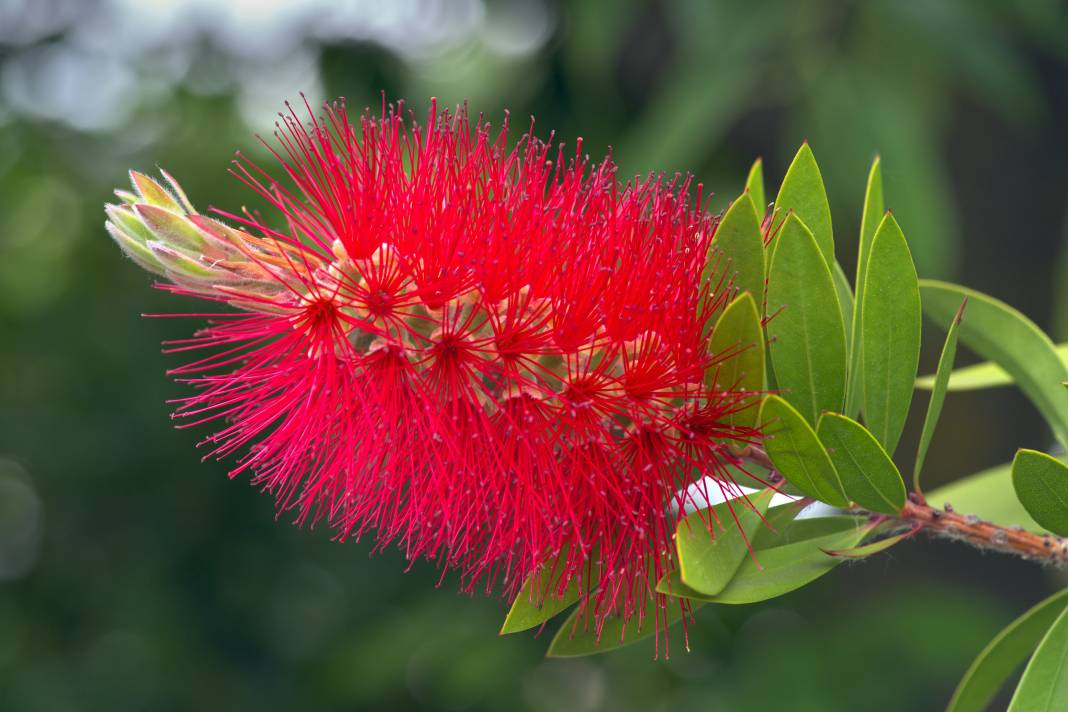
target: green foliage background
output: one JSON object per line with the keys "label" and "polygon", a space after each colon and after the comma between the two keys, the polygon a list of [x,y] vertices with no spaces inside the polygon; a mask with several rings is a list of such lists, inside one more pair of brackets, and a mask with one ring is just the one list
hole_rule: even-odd
{"label": "green foliage background", "polygon": [[[1068,15],[1053,2],[630,2],[440,4],[418,13],[402,2],[324,32],[311,21],[324,5],[309,1],[216,16],[204,9],[157,20],[155,35],[137,22],[108,22],[122,3],[0,0],[0,710],[341,709],[653,709],[766,710],[940,709],[976,652],[1021,610],[1056,589],[1052,574],[1025,563],[926,540],[906,543],[884,556],[840,570],[795,594],[753,607],[704,607],[690,632],[691,654],[674,635],[670,660],[653,662],[650,642],[597,658],[543,661],[549,635],[496,637],[507,604],[494,598],[463,598],[426,563],[407,564],[395,550],[369,559],[370,542],[334,544],[326,531],[302,531],[273,518],[273,505],[217,463],[202,463],[192,445],[205,432],[173,431],[163,402],[183,393],[161,373],[178,361],[159,354],[159,341],[187,335],[194,323],[140,318],[139,314],[183,311],[183,302],[152,289],[144,273],[123,260],[104,232],[102,206],[129,169],[167,168],[199,204],[235,209],[253,197],[225,171],[234,149],[260,154],[251,133],[267,129],[282,100],[306,89],[314,100],[345,94],[351,106],[377,105],[381,89],[423,113],[432,94],[448,105],[465,99],[496,123],[507,107],[518,129],[534,114],[540,131],[600,155],[609,147],[626,172],[691,170],[716,193],[716,208],[740,191],[751,159],[762,154],[769,187],[776,185],[802,138],[812,143],[827,182],[836,234],[856,235],[867,168],[876,151],[883,154],[887,201],[908,235],[921,277],[954,278],[1017,306],[1061,340],[1068,337],[1068,271],[1058,267],[1068,199]],[[929,487],[1011,458],[1016,446],[1046,449],[1052,438],[1022,395],[1006,390],[950,395],[928,462]],[[904,437],[909,452],[918,438],[925,399],[918,395]],[[839,259],[851,269],[855,239],[839,239]],[[939,354],[924,353],[921,370],[931,372]]]}

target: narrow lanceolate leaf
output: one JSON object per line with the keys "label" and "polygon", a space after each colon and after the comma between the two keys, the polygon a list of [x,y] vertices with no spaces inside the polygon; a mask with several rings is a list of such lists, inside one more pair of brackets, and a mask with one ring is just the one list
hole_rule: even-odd
{"label": "narrow lanceolate leaf", "polygon": [[962,303],[954,320],[950,325],[940,357],[918,447],[913,474],[913,489],[920,492],[920,474],[943,407],[947,389],[955,356],[959,330],[967,300]]}
{"label": "narrow lanceolate leaf", "polygon": [[1010,375],[1041,413],[1062,445],[1068,446],[1068,390],[1058,385],[1068,379],[1068,367],[1061,360],[1052,342],[1033,322],[1015,309],[987,295],[955,285],[936,281],[924,280],[920,283],[925,314],[946,329],[951,324],[961,300],[968,297],[968,318],[960,326],[960,340],[982,357],[998,364]]}
{"label": "narrow lanceolate leaf", "polygon": [[[863,207],[855,282],[856,288],[856,303],[860,304],[863,294],[863,288],[871,246],[876,230],[883,218],[885,211],[881,165],[880,157],[874,159],[868,178]],[[847,414],[854,418],[862,406],[862,387],[860,379],[860,322],[861,314],[859,309],[853,309],[850,331],[850,379],[847,396]]]}
{"label": "narrow lanceolate leaf", "polygon": [[[992,362],[985,362],[953,370],[950,376],[948,386],[948,391],[963,391],[978,390],[1012,385],[1014,381],[1012,376],[997,364]],[[917,378],[916,387],[927,390],[933,389],[937,374],[931,374]],[[1055,349],[1062,363],[1068,368],[1068,343],[1056,344]]]}
{"label": "narrow lanceolate leaf", "polygon": [[[832,276],[840,306],[844,325],[847,331],[854,315],[854,300],[853,291],[845,274],[839,262],[835,260],[832,269]],[[851,362],[852,355],[850,342],[847,337],[846,347],[847,364]],[[846,379],[847,389],[848,391],[848,379]]]}
{"label": "narrow lanceolate leaf", "polygon": [[829,549],[823,550],[829,555],[835,557],[854,559],[865,558],[889,549],[913,535],[914,531],[907,531],[900,534],[884,538],[874,542],[849,548],[833,550]]}
{"label": "narrow lanceolate leaf", "polygon": [[573,579],[561,593],[559,589],[569,548],[565,545],[561,553],[541,570],[529,577],[513,602],[500,631],[501,635],[519,632],[539,626],[575,603],[581,598],[579,579]]}
{"label": "narrow lanceolate leaf", "polygon": [[[800,148],[787,171],[775,201],[776,224],[792,212],[800,217],[811,231],[827,266],[834,262],[834,245],[830,209],[823,180],[810,146],[805,142]],[[772,241],[771,246],[773,253],[778,250],[777,241]]]}
{"label": "narrow lanceolate leaf", "polygon": [[900,473],[886,452],[870,432],[858,423],[842,415],[827,413],[820,418],[817,434],[826,449],[844,487],[846,496],[867,510],[888,514],[897,514],[903,508],[906,498],[906,490]]}
{"label": "narrow lanceolate leaf", "polygon": [[1060,613],[1039,643],[1025,670],[1008,708],[1008,712],[1062,712],[1068,708],[1068,608]]}
{"label": "narrow lanceolate leaf", "polygon": [[767,307],[770,318],[766,326],[770,341],[769,350],[777,386],[788,401],[813,424],[824,410],[842,410],[846,365],[845,335],[839,301],[828,264],[821,256],[811,233],[797,215],[790,215],[775,240],[778,244],[770,266]]}
{"label": "narrow lanceolate leaf", "polygon": [[[750,293],[746,292],[737,297],[724,311],[716,322],[709,343],[709,352],[715,357],[726,357],[709,366],[706,372],[706,381],[713,390],[758,392],[763,389],[765,347],[762,326],[756,303]],[[729,424],[749,427],[756,424],[757,414],[755,407],[743,407],[736,411],[726,414],[725,419]]]}
{"label": "narrow lanceolate leaf", "polygon": [[755,207],[761,220],[762,220],[767,209],[766,197],[764,183],[762,159],[758,158],[752,165],[746,180],[746,188],[749,193]]}
{"label": "narrow lanceolate leaf", "polygon": [[1059,615],[1068,608],[1068,588],[1040,602],[1003,629],[983,650],[971,665],[958,685],[945,712],[983,712],[1006,681],[1033,651]]}
{"label": "narrow lanceolate leaf", "polygon": [[[765,254],[763,237],[753,204],[748,193],[744,193],[734,201],[724,215],[714,234],[712,245],[719,253],[734,284],[738,291],[750,293],[757,304],[763,303],[765,278]],[[707,261],[710,266],[718,263],[714,258]]]}
{"label": "narrow lanceolate leaf", "polygon": [[841,482],[833,464],[813,430],[799,413],[787,401],[775,395],[765,398],[760,411],[760,420],[765,430],[765,447],[772,462],[784,478],[806,495],[836,506],[846,506],[848,501]]}
{"label": "narrow lanceolate leaf", "polygon": [[598,637],[593,616],[585,613],[581,607],[572,612],[557,631],[546,653],[547,657],[579,657],[609,652],[652,636],[656,632],[657,626],[654,615],[660,616],[659,624],[665,629],[682,619],[682,610],[679,601],[667,600],[665,610],[657,612],[651,602],[649,614],[640,624],[636,615],[624,626],[622,618],[613,616],[606,619]]}
{"label": "narrow lanceolate leaf", "polygon": [[727,585],[750,551],[752,538],[762,524],[773,494],[772,490],[765,490],[748,498],[735,498],[690,515],[678,524],[676,531],[676,541],[681,579],[687,586],[706,595],[716,595]]}
{"label": "narrow lanceolate leaf", "polygon": [[1012,475],[1013,485],[1018,499],[1038,524],[1050,531],[1061,536],[1068,536],[1068,466],[1050,455],[1032,450],[1020,449],[1013,460]]}
{"label": "narrow lanceolate leaf", "polygon": [[912,397],[920,350],[921,312],[917,275],[906,240],[893,216],[888,214],[883,220],[874,237],[865,277],[861,305],[861,374],[864,419],[870,430],[889,453],[893,453],[902,432]]}
{"label": "narrow lanceolate leaf", "polygon": [[777,597],[793,591],[823,576],[843,560],[826,554],[825,550],[849,549],[860,543],[870,530],[867,526],[856,524],[849,529],[827,533],[780,546],[758,550],[753,557],[747,557],[726,587],[716,596],[707,596],[685,586],[677,576],[667,578],[658,583],[657,591],[698,601],[725,604],[749,604]]}

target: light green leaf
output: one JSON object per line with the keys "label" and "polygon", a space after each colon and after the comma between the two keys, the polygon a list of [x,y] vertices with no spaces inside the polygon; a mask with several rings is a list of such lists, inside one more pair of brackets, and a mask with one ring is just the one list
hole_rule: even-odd
{"label": "light green leaf", "polygon": [[1042,638],[1059,615],[1068,608],[1068,588],[1038,603],[1000,632],[983,650],[971,665],[957,686],[946,712],[982,712],[987,709],[994,696],[1016,669],[1035,649]]}
{"label": "light green leaf", "polygon": [[[834,244],[830,209],[822,176],[810,146],[805,141],[799,149],[787,171],[775,201],[775,214],[778,220],[784,219],[791,211],[802,220],[812,233],[826,264],[830,266],[834,261]],[[773,254],[778,251],[779,240],[772,240],[771,247]]]}
{"label": "light green leaf", "polygon": [[[764,363],[765,352],[763,330],[757,306],[751,294],[744,292],[729,305],[720,316],[713,330],[709,343],[709,352],[715,356],[727,356],[722,360],[709,366],[704,376],[710,388],[716,388],[757,393],[763,389]],[[745,407],[725,415],[725,420],[732,425],[750,427],[756,424],[757,413],[755,407]]]}
{"label": "light green leaf", "polygon": [[1014,459],[1012,469],[1012,478],[1015,491],[1020,502],[1039,525],[1058,535],[1068,536],[1068,466],[1048,454],[1032,450],[1020,449]]}
{"label": "light green leaf", "polygon": [[900,473],[885,451],[871,433],[858,423],[842,415],[827,412],[821,417],[817,431],[818,437],[825,447],[844,487],[846,496],[867,510],[893,515],[899,513],[904,506],[906,498],[906,490]]}
{"label": "light green leaf", "polygon": [[[1012,385],[1014,380],[1006,371],[995,363],[989,361],[953,370],[950,376],[948,390],[953,391],[968,391]],[[916,387],[927,390],[932,389],[935,383],[936,373],[917,378]],[[1068,343],[1062,343],[1054,347],[1062,363],[1068,369]]]}
{"label": "light green leaf", "polygon": [[766,519],[766,524],[758,530],[753,540],[753,547],[758,551],[827,535],[853,530],[865,522],[867,518],[850,515],[842,515],[796,518],[803,508],[796,503],[781,505],[770,509]]}
{"label": "light green leaf", "polygon": [[[885,211],[881,165],[880,157],[876,156],[869,173],[863,207],[855,283],[856,287],[856,303],[861,302],[869,255],[876,230],[883,218]],[[860,412],[863,396],[860,369],[861,365],[861,335],[860,326],[861,314],[860,309],[853,309],[850,333],[850,378],[847,390],[847,414],[854,418]]]}
{"label": "light green leaf", "polygon": [[762,220],[767,209],[766,197],[764,183],[762,159],[758,158],[752,165],[746,180],[746,188],[758,213],[758,217]]}
{"label": "light green leaf", "polygon": [[[568,616],[554,636],[547,652],[547,657],[578,657],[604,653],[629,645],[653,635],[656,631],[656,621],[652,610],[639,626],[636,614],[625,626],[621,617],[612,616],[605,620],[600,637],[596,633],[594,617],[588,613],[580,606]],[[666,628],[682,619],[682,609],[680,603],[674,600],[668,600],[664,611],[659,612],[660,625]],[[649,602],[651,607],[656,604]]]}
{"label": "light green leaf", "polygon": [[954,320],[950,325],[937,368],[934,386],[930,397],[916,456],[913,475],[913,490],[920,492],[920,474],[944,404],[947,386],[955,357],[959,330],[967,300],[961,303]]}
{"label": "light green leaf", "polygon": [[[739,292],[749,292],[758,305],[763,302],[766,269],[763,237],[753,204],[748,193],[744,193],[734,201],[724,215],[715,232],[712,244],[713,248],[719,251],[725,261],[727,270]],[[710,266],[716,264],[716,260],[708,260]],[[706,275],[706,280],[712,275]]]}
{"label": "light green leaf", "polygon": [[906,240],[893,216],[888,214],[878,228],[873,241],[864,283],[861,305],[861,373],[864,418],[870,430],[889,453],[893,454],[903,429],[912,397],[920,350],[921,315],[920,298],[916,272]]}
{"label": "light green leaf", "polygon": [[796,215],[791,215],[775,239],[779,244],[771,263],[768,290],[768,313],[771,317],[766,326],[770,340],[769,349],[777,385],[786,399],[814,424],[823,410],[841,410],[843,403],[846,362],[845,334],[840,306],[830,270],[820,254],[811,233]]}
{"label": "light green leaf", "polygon": [[825,549],[824,552],[831,556],[852,559],[856,559],[865,558],[889,549],[913,535],[915,531],[907,531],[899,534],[881,539],[871,543],[844,549],[833,550]]}
{"label": "light green leaf", "polygon": [[792,406],[779,396],[771,395],[764,400],[760,412],[760,422],[765,428],[765,448],[774,465],[784,478],[806,495],[836,506],[848,506],[848,501],[838,474],[812,428]]}
{"label": "light green leaf", "polygon": [[[500,631],[501,635],[519,632],[539,626],[575,603],[581,598],[580,578],[573,578],[563,592],[559,591],[563,569],[568,556],[568,548],[566,544],[557,556],[543,568],[529,577],[516,597],[507,615]],[[583,567],[583,578],[588,577],[587,568]]]}
{"label": "light green leaf", "polygon": [[755,557],[746,558],[726,588],[715,596],[706,596],[685,586],[677,576],[668,576],[658,584],[658,591],[699,601],[727,604],[749,604],[777,597],[798,589],[829,572],[843,560],[825,554],[824,549],[835,550],[856,546],[870,531],[864,526],[819,536],[771,548],[758,550]]}
{"label": "light green leaf", "polygon": [[1027,512],[1014,494],[1011,478],[1011,462],[965,477],[926,494],[927,501],[939,506],[949,502],[957,512],[971,514],[1006,527],[1019,526],[1029,531],[1040,533],[1045,531]]}
{"label": "light green leaf", "polygon": [[923,279],[920,283],[924,309],[929,317],[944,328],[948,328],[962,299],[969,298],[968,318],[960,327],[960,340],[982,357],[995,362],[1007,371],[1042,414],[1061,443],[1068,446],[1068,390],[1057,386],[1068,378],[1068,366],[1062,363],[1051,341],[1033,322],[1015,309],[987,295],[955,285]]}
{"label": "light green leaf", "polygon": [[676,542],[681,580],[688,586],[707,595],[719,593],[728,583],[746,556],[750,553],[751,541],[768,509],[774,491],[767,489],[747,499],[735,498],[689,515],[677,525]]}
{"label": "light green leaf", "polygon": [[1063,712],[1068,709],[1068,608],[1062,611],[1039,643],[1025,670],[1008,708],[1008,712]]}

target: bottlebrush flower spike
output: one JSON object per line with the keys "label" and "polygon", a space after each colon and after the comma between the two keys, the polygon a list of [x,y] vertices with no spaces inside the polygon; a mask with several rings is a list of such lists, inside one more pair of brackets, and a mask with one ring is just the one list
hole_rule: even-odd
{"label": "bottlebrush flower spike", "polygon": [[168,280],[168,290],[238,307],[207,315],[212,321],[193,338],[169,344],[172,352],[208,350],[206,355],[171,372],[197,389],[178,404],[175,415],[189,425],[215,420],[220,429],[203,443],[218,458],[241,452],[232,476],[247,472],[302,523],[327,518],[341,539],[375,530],[379,548],[397,542],[409,558],[426,557],[460,573],[465,590],[500,587],[513,596],[527,577],[553,564],[557,592],[584,580],[582,607],[598,630],[608,616],[620,615],[628,626],[660,625],[668,601],[653,591],[657,579],[672,569],[673,533],[692,482],[708,475],[736,494],[725,465],[733,460],[727,447],[752,442],[757,432],[725,424],[724,415],[749,405],[752,393],[709,390],[702,374],[731,354],[709,354],[705,335],[732,292],[726,278],[702,282],[718,220],[702,211],[700,186],[691,200],[691,179],[651,177],[620,186],[611,160],[592,165],[578,144],[571,159],[528,133],[509,149],[506,125],[494,138],[489,126],[432,106],[425,126],[405,117],[398,105],[350,123],[341,104],[303,121],[290,109],[278,126],[273,152],[286,179],[284,184],[241,155],[232,171],[275,209],[269,218],[221,213],[231,224],[196,213],[175,181],[164,173],[166,185],[132,172],[134,192],[116,191],[123,203],[107,207],[109,233],[136,263]]}

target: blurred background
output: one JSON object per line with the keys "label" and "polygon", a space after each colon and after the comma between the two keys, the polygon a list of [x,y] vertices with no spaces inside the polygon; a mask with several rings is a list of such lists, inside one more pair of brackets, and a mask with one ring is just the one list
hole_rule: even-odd
{"label": "blurred background", "polygon": [[[505,601],[457,596],[451,577],[438,589],[435,569],[390,551],[369,559],[369,543],[332,544],[327,531],[298,530],[243,480],[229,481],[224,464],[199,462],[195,432],[173,430],[163,401],[183,393],[162,374],[178,362],[159,353],[159,341],[191,333],[194,322],[141,319],[142,312],[182,312],[187,305],[152,288],[148,276],[119,254],[104,232],[102,207],[130,169],[167,168],[183,182],[195,205],[235,209],[254,197],[226,172],[233,150],[262,154],[252,134],[270,129],[284,99],[347,97],[350,107],[378,104],[382,90],[423,113],[432,95],[451,105],[464,99],[496,123],[508,108],[519,126],[536,114],[540,133],[570,143],[582,135],[592,155],[611,149],[626,173],[691,171],[716,193],[715,209],[738,193],[751,160],[764,156],[770,196],[799,142],[811,141],[829,188],[841,261],[851,273],[866,171],[875,152],[883,154],[887,199],[912,243],[921,276],[960,280],[1021,307],[1059,340],[1068,339],[1068,261],[1060,259],[1068,204],[1068,11],[1060,1],[831,2],[626,1],[356,0],[0,0],[0,710],[383,709],[675,710],[940,710],[971,659],[999,628],[1053,589],[1052,572],[1004,557],[980,555],[962,546],[919,539],[767,605],[702,609],[686,654],[677,635],[670,660],[654,661],[650,641],[608,656],[570,661],[543,660],[550,634],[497,637]],[[929,462],[930,486],[1008,460],[1018,446],[1047,448],[1051,438],[1027,401],[1011,390],[950,396]],[[942,337],[932,330],[923,363],[931,371]]]}

